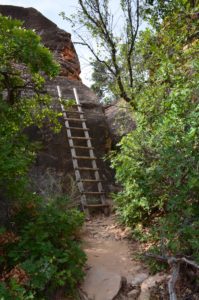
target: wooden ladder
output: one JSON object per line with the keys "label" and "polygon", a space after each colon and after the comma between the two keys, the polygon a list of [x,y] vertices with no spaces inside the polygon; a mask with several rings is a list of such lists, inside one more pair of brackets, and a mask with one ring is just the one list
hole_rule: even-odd
{"label": "wooden ladder", "polygon": [[[68,110],[65,109],[62,100],[62,96],[61,91],[59,86],[57,86],[58,96],[61,104],[61,108],[65,124],[69,145],[71,153],[73,166],[75,174],[76,181],[80,194],[81,205],[83,210],[89,218],[89,208],[103,208],[105,214],[108,214],[109,209],[109,205],[106,203],[105,192],[103,189],[102,183],[96,161],[96,157],[94,153],[94,147],[92,146],[91,139],[89,133],[89,129],[86,124],[86,120],[84,114],[77,92],[75,88],[73,90],[75,97],[76,105],[69,108]],[[90,163],[90,166],[82,166],[82,162]],[[92,190],[88,190],[88,184],[92,184]],[[81,136],[76,136],[76,134],[80,135],[79,132],[81,133]],[[82,156],[82,150],[85,153]],[[90,174],[91,178],[87,176]],[[73,110],[75,106],[76,110]]]}

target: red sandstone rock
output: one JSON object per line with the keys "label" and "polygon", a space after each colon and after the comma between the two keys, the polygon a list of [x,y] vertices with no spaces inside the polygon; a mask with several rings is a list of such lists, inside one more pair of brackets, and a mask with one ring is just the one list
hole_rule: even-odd
{"label": "red sandstone rock", "polygon": [[[12,6],[0,5],[0,13],[4,15],[23,20],[25,28],[34,29],[40,35],[45,46],[53,52],[55,57],[61,65],[61,74],[52,80],[47,80],[45,84],[45,88],[54,101],[54,109],[60,111],[61,108],[58,100],[57,85],[59,85],[62,92],[63,99],[69,99],[74,98],[73,88],[76,88],[87,120],[87,125],[90,130],[90,135],[93,139],[92,144],[95,148],[95,155],[100,158],[97,162],[98,167],[102,170],[101,177],[107,183],[114,179],[112,172],[102,158],[106,155],[111,146],[111,140],[108,126],[102,107],[98,101],[97,96],[86,86],[82,83],[79,77],[80,71],[80,67],[78,58],[71,40],[71,35],[63,30],[59,29],[54,23],[49,20],[36,10],[32,8],[27,8]],[[33,126],[27,130],[30,139],[42,142],[43,147],[38,154],[35,166],[31,173],[31,175],[39,179],[41,174],[43,179],[43,175],[49,170],[53,170],[57,175],[55,177],[59,178],[59,174],[62,174],[62,182],[64,182],[64,192],[71,193],[67,189],[70,185],[67,175],[74,179],[74,173],[69,145],[66,136],[66,130],[63,122],[63,128],[59,134],[54,134],[49,129],[47,124],[41,129]],[[109,184],[103,184],[105,190],[109,190]],[[79,137],[83,131],[75,132]],[[76,125],[74,122],[74,127],[79,127],[78,121]],[[89,155],[85,153],[81,152],[82,155]]]}
{"label": "red sandstone rock", "polygon": [[45,46],[47,47],[54,53],[55,57],[61,65],[61,71],[60,75],[65,77],[70,80],[81,80],[79,76],[80,72],[80,63],[71,39],[71,35],[63,30],[57,27],[58,26],[48,19],[35,9],[33,8],[26,8],[8,5],[0,5],[0,13],[3,15],[9,16],[23,21],[26,28],[31,29],[35,29],[36,33],[40,35]]}

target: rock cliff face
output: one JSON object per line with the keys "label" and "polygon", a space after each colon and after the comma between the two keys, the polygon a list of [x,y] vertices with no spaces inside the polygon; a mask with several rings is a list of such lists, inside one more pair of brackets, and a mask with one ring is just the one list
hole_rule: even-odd
{"label": "rock cliff face", "polygon": [[47,47],[54,53],[55,57],[61,65],[61,75],[62,75],[71,80],[80,80],[79,73],[80,75],[80,67],[79,60],[76,53],[75,49],[71,40],[71,35],[63,30],[62,30],[55,24],[44,16],[34,8],[26,8],[14,6],[6,5],[0,5],[0,13],[3,15],[10,16],[13,18],[21,20],[24,22],[24,26],[28,29],[33,29],[41,36],[43,44]]}
{"label": "rock cliff face", "polygon": [[[79,77],[80,71],[80,67],[78,58],[71,40],[71,35],[60,29],[56,25],[41,14],[36,10],[32,8],[26,8],[0,5],[0,14],[23,20],[25,28],[34,29],[40,35],[44,44],[54,53],[55,57],[60,63],[62,67],[61,73],[53,80],[46,82],[46,91],[53,97],[56,109],[60,110],[57,92],[57,84],[61,89],[63,99],[69,99],[74,98],[73,92],[73,88],[76,88],[87,120],[87,126],[90,130],[90,135],[93,139],[92,143],[95,148],[95,153],[98,158],[102,158],[110,150],[111,140],[108,127],[105,116],[96,96],[91,90],[82,83]],[[67,140],[65,127],[64,126],[59,134],[53,134],[45,127],[41,130],[32,127],[29,131],[30,138],[34,140],[38,140],[43,142],[43,147],[38,155],[36,164],[33,174],[39,182],[43,175],[48,170],[54,170],[55,177],[61,177],[62,183],[68,175],[74,178],[74,174],[69,145]],[[103,171],[101,177],[108,182],[113,178],[109,168],[103,160],[98,159],[98,167]],[[72,125],[79,128],[79,123]],[[65,184],[66,192],[68,184]],[[82,132],[77,132],[77,136]]]}

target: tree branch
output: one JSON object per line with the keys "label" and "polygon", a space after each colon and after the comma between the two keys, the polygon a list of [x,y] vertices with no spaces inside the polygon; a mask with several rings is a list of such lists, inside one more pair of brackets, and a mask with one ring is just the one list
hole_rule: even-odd
{"label": "tree branch", "polygon": [[185,263],[199,270],[199,265],[195,262],[186,258],[187,257],[181,257],[177,258],[172,256],[165,256],[157,255],[149,253],[145,253],[144,256],[149,258],[153,258],[157,260],[169,263],[171,260],[176,263],[180,262],[181,263]]}
{"label": "tree branch", "polygon": [[77,42],[73,41],[74,46],[75,45],[78,45],[87,46],[87,44],[83,42]]}
{"label": "tree branch", "polygon": [[97,55],[95,51],[92,47],[87,41],[86,43],[86,40],[75,31],[75,34],[80,38],[78,39],[82,40],[82,44],[86,46],[87,46],[87,47],[93,55],[98,62],[104,64],[109,71],[115,76],[116,75],[114,71],[111,67],[106,61],[100,59],[98,55]]}
{"label": "tree branch", "polygon": [[139,0],[136,1],[136,27],[134,32],[134,29],[132,17],[132,11],[131,2],[132,1],[128,0],[128,8],[127,6],[128,12],[128,18],[130,29],[130,34],[127,35],[130,35],[130,47],[127,54],[128,67],[129,71],[130,86],[132,89],[133,85],[133,75],[132,60],[132,56],[135,45],[135,43],[137,36],[139,27],[140,9],[139,5]]}
{"label": "tree branch", "polygon": [[186,258],[186,257],[177,258],[172,256],[162,256],[149,253],[145,253],[144,256],[149,258],[153,258],[159,261],[167,262],[171,267],[172,269],[172,275],[169,281],[168,282],[168,288],[170,299],[171,300],[177,300],[177,296],[175,290],[175,285],[178,279],[179,275],[180,266],[183,262],[184,263],[193,267],[199,270],[199,265],[195,262]]}

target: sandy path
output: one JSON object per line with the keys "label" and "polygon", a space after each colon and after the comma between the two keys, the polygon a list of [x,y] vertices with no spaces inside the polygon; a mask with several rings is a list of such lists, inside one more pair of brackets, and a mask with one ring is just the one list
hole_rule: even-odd
{"label": "sandy path", "polygon": [[[129,299],[136,299],[129,296],[129,291],[133,289],[132,282],[141,278],[145,279],[148,275],[146,267],[137,260],[135,256],[140,251],[138,243],[128,240],[129,234],[130,234],[129,230],[122,230],[116,222],[114,216],[106,217],[100,215],[87,222],[83,231],[83,246],[88,258],[86,276],[81,288],[87,294],[89,299],[96,300]],[[125,281],[126,282],[125,286],[127,287],[126,292],[121,292],[121,288]]]}

